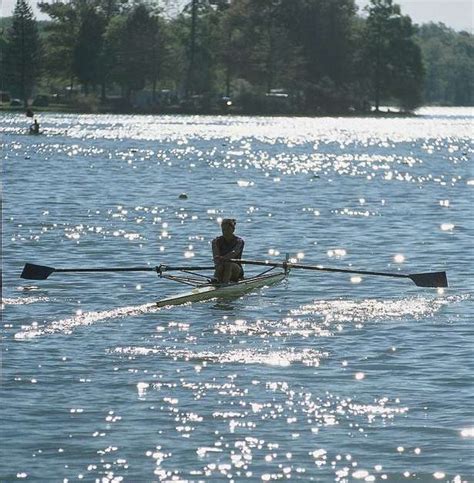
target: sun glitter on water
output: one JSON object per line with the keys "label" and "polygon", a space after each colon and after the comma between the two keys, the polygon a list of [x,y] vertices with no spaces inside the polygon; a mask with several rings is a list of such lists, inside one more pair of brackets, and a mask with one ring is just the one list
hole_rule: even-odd
{"label": "sun glitter on water", "polygon": [[463,428],[460,433],[463,438],[474,438],[474,427],[470,427],[466,428]]}

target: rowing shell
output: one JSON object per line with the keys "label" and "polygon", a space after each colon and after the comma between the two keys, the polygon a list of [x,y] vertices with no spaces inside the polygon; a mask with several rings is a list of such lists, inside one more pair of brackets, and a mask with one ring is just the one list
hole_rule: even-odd
{"label": "rowing shell", "polygon": [[207,284],[197,287],[190,291],[174,296],[163,299],[156,302],[156,306],[160,307],[184,304],[190,302],[195,302],[208,300],[218,298],[231,298],[238,297],[256,289],[277,284],[286,278],[287,273],[283,272],[261,275],[245,279],[234,283],[215,285]]}

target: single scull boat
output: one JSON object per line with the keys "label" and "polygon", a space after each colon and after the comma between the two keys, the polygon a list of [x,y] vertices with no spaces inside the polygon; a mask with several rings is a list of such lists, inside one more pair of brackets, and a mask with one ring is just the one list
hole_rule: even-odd
{"label": "single scull boat", "polygon": [[[275,285],[285,279],[289,270],[268,273],[272,270],[268,270],[257,275],[243,279],[237,282],[224,284],[215,284],[209,283],[209,280],[204,281],[189,277],[174,276],[161,274],[161,277],[195,286],[195,288],[190,291],[159,300],[155,303],[159,307],[184,304],[190,302],[195,302],[208,300],[218,298],[230,298],[239,297],[254,290],[267,286]],[[195,275],[200,276],[197,274],[190,274]]]}

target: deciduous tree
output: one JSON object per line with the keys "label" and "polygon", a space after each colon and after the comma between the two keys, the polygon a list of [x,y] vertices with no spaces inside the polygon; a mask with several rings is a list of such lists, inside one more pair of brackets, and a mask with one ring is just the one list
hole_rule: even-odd
{"label": "deciduous tree", "polygon": [[369,14],[366,25],[365,38],[365,60],[372,85],[376,112],[378,111],[382,99],[396,98],[402,108],[412,110],[422,103],[421,94],[423,79],[423,66],[421,60],[420,50],[414,39],[414,30],[410,17],[401,14],[400,6],[389,0],[371,0],[368,10]]}
{"label": "deciduous tree", "polygon": [[443,24],[430,23],[421,26],[416,36],[416,41],[420,46],[426,73],[424,85],[424,93],[426,102],[434,104],[474,106],[474,36],[466,32],[456,32]]}
{"label": "deciduous tree", "polygon": [[148,81],[155,85],[159,76],[160,54],[159,21],[144,4],[140,4],[127,14],[114,17],[109,24],[105,37],[105,61],[111,70],[112,79],[121,85],[125,93],[126,100],[130,101],[132,93],[143,89]]}
{"label": "deciduous tree", "polygon": [[77,78],[83,85],[85,94],[89,94],[89,86],[96,87],[102,80],[103,75],[102,62],[103,38],[105,30],[105,20],[92,6],[87,6],[81,13],[81,21],[77,38],[75,43],[73,55],[73,72]]}
{"label": "deciduous tree", "polygon": [[45,28],[46,34],[44,41],[44,69],[48,74],[49,80],[58,81],[60,84],[67,83],[72,91],[74,84],[73,63],[76,41],[80,27],[80,14],[79,10],[74,2],[66,3],[61,2],[49,3],[44,2],[38,4],[41,11],[49,16],[51,20]]}

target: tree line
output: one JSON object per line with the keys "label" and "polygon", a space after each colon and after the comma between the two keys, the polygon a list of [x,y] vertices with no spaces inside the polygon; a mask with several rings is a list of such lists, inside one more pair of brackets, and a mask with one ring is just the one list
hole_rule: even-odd
{"label": "tree line", "polygon": [[155,6],[141,2],[117,0],[70,0],[39,4],[39,9],[51,18],[46,22],[37,22],[26,0],[17,0],[13,16],[1,39],[1,57],[0,90],[7,90],[27,104],[34,91],[64,93],[70,98],[95,100],[105,106],[129,109],[147,92],[149,108],[158,111],[177,106],[182,110],[210,111],[220,103],[221,107],[247,113],[279,112],[305,114],[360,112],[388,103],[406,111],[412,111],[425,102],[455,105],[473,105],[474,53],[473,36],[465,32],[457,33],[441,24],[415,25],[392,0],[370,0],[364,17],[359,16],[353,0],[190,0],[178,15],[171,17]]}

